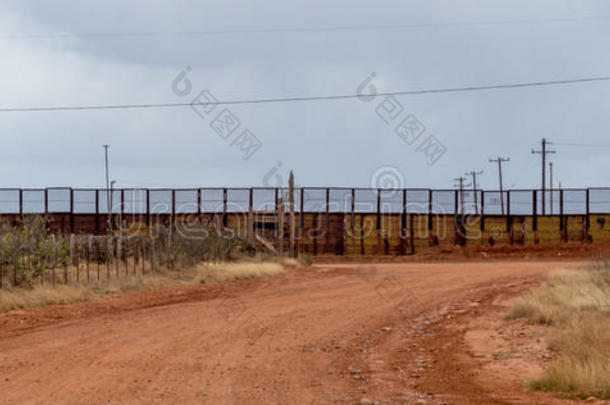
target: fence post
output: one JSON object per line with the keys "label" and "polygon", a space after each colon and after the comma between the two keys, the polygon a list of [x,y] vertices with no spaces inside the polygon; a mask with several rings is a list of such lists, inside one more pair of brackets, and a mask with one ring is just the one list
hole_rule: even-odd
{"label": "fence post", "polygon": [[480,229],[482,232],[485,231],[485,191],[481,189],[481,199],[480,206],[481,212],[480,225]]}
{"label": "fence post", "polygon": [[507,224],[507,229],[506,229],[511,235],[511,241],[512,239],[512,219],[510,211],[510,190],[507,191],[506,206],[506,210],[507,220],[506,218]]}
{"label": "fence post", "polygon": [[146,219],[147,227],[150,227],[151,223],[150,212],[150,189],[146,189]]}
{"label": "fence post", "polygon": [[355,226],[355,190],[353,187],[351,190],[351,229],[353,230]]}
{"label": "fence post", "polygon": [[532,229],[534,232],[537,231],[537,190],[532,190],[532,196],[533,200],[532,205]]}
{"label": "fence post", "polygon": [[381,191],[378,187],[377,192],[377,204],[376,211],[377,215],[376,228],[378,231],[381,229]]}
{"label": "fence post", "polygon": [[433,193],[431,189],[429,189],[428,192],[428,230],[431,237],[431,232],[433,228],[432,216],[433,208]]}
{"label": "fence post", "polygon": [[565,242],[567,241],[565,229],[564,207],[564,193],[563,189],[560,189],[559,193],[560,215],[560,225],[561,239]]}
{"label": "fence post", "polygon": [[402,198],[402,211],[401,222],[402,234],[406,239],[407,218],[407,192],[406,188],[403,189]]}
{"label": "fence post", "polygon": [[98,233],[99,231],[99,189],[96,189],[95,192],[95,233]]}
{"label": "fence post", "polygon": [[197,211],[198,217],[200,217],[202,213],[202,199],[201,190],[199,187],[197,190]]}
{"label": "fence post", "polygon": [[300,204],[300,225],[301,231],[303,230],[304,226],[304,187],[301,187]]}
{"label": "fence post", "polygon": [[255,238],[254,237],[255,232],[254,227],[254,220],[253,197],[253,188],[250,188],[249,191],[248,205],[247,224],[247,237],[250,242],[253,243]]}
{"label": "fence post", "polygon": [[74,232],[74,191],[71,187],[69,193],[70,212],[69,216],[70,226],[70,233]]}
{"label": "fence post", "polygon": [[326,194],[325,198],[326,202],[325,225],[325,253],[329,252],[329,222],[330,200],[330,188],[326,187]]}
{"label": "fence post", "polygon": [[586,190],[586,212],[585,227],[585,231],[587,235],[587,239],[588,238],[588,234],[590,227],[590,190],[588,187]]}
{"label": "fence post", "polygon": [[171,194],[171,209],[172,223],[175,223],[176,207],[176,190],[174,189],[172,189]]}
{"label": "fence post", "polygon": [[[223,208],[222,223],[223,227],[227,227],[227,210],[228,196],[228,192],[227,188],[223,188]],[[276,207],[277,205],[277,200],[276,202]]]}
{"label": "fence post", "polygon": [[23,189],[19,189],[19,213],[20,217],[22,217],[24,212],[23,209]]}
{"label": "fence post", "polygon": [[49,189],[45,188],[44,193],[44,212],[46,216],[49,212],[49,206],[48,201],[49,203],[48,196],[48,190]]}

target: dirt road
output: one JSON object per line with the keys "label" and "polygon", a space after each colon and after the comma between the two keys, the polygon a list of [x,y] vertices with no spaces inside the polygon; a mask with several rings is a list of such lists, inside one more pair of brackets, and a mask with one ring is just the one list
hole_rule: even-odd
{"label": "dirt road", "polygon": [[365,398],[382,403],[527,403],[528,394],[515,382],[481,383],[463,338],[468,321],[503,297],[525,289],[542,279],[549,270],[569,266],[568,262],[546,262],[342,265],[325,265],[299,270],[282,279],[176,289],[158,292],[137,293],[118,299],[51,308],[13,312],[0,315],[0,403],[194,403],[275,404],[366,403]]}

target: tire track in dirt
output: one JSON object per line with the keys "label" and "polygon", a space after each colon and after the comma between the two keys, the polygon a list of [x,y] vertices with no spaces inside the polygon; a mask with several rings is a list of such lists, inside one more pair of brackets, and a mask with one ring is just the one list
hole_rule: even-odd
{"label": "tire track in dirt", "polygon": [[317,266],[297,271],[281,279],[138,293],[117,299],[0,314],[0,403],[48,402],[53,403],[139,403],[162,402],[202,403],[358,403],[363,397],[386,404],[421,401],[436,403],[503,403],[492,395],[493,387],[481,387],[469,372],[477,365],[466,362],[459,355],[467,350],[461,342],[468,317],[476,316],[476,311],[483,311],[495,296],[525,289],[549,271],[567,264],[559,262],[491,263],[427,263]]}

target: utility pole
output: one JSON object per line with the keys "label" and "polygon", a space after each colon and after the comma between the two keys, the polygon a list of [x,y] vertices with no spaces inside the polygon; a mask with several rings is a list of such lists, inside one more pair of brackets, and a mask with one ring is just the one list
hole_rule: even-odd
{"label": "utility pole", "polygon": [[489,162],[497,162],[498,164],[499,181],[499,185],[501,204],[501,213],[503,216],[505,212],[504,209],[504,205],[503,184],[502,167],[502,163],[510,161],[510,158],[497,157],[496,159],[489,159]]}
{"label": "utility pole", "polygon": [[471,175],[473,180],[474,199],[475,211],[475,215],[478,215],[478,202],[477,189],[477,185],[476,176],[481,174],[483,173],[482,169],[481,171],[471,171],[466,173],[466,175]]}
{"label": "utility pole", "polygon": [[553,215],[553,162],[551,161],[549,162],[550,176],[550,214]]}
{"label": "utility pole", "polygon": [[547,142],[546,138],[542,138],[541,146],[542,144],[541,150],[537,151],[532,149],[532,154],[541,154],[542,160],[542,176],[541,183],[542,198],[541,202],[542,208],[542,215],[545,215],[545,190],[546,186],[545,182],[546,178],[546,154],[553,154],[557,152],[548,150],[547,149],[547,144],[552,144],[552,142]]}
{"label": "utility pole", "polygon": [[460,209],[462,216],[464,213],[464,197],[463,199],[464,193],[464,182],[466,178],[461,176],[459,177],[454,179],[454,180],[459,182],[459,189],[460,205]]}

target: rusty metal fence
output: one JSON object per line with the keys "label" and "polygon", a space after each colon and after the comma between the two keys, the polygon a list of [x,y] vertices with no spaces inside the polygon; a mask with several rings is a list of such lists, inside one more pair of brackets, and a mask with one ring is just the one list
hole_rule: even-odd
{"label": "rusty metal fence", "polygon": [[[342,213],[378,213],[498,215],[533,215],[537,216],[603,214],[610,213],[610,188],[600,188],[545,190],[544,206],[541,190],[524,189],[500,191],[493,190],[415,189],[390,189],[305,187],[295,189],[296,212],[304,213],[319,212]],[[0,189],[0,214],[151,214],[241,213],[276,210],[279,201],[288,199],[289,190],[285,188],[255,188],[138,189],[93,189],[71,188],[21,189]]]}

